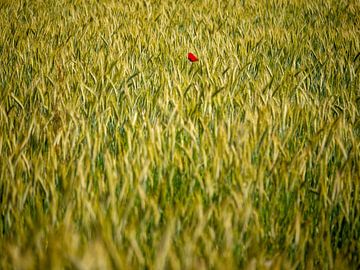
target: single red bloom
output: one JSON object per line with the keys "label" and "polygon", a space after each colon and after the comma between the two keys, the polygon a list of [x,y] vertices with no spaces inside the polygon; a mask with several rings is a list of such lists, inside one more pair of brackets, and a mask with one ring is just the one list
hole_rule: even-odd
{"label": "single red bloom", "polygon": [[192,62],[195,62],[199,60],[195,55],[190,52],[189,54],[188,52],[188,60]]}

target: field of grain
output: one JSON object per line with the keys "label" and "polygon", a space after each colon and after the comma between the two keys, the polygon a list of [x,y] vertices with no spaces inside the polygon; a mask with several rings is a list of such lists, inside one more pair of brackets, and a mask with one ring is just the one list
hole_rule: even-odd
{"label": "field of grain", "polygon": [[[1,0],[0,5],[0,269],[358,269],[360,262],[360,1],[259,0],[225,1],[205,0],[181,1],[159,0],[136,0],[132,1],[96,0]],[[190,51],[200,60],[191,64],[186,58]]]}

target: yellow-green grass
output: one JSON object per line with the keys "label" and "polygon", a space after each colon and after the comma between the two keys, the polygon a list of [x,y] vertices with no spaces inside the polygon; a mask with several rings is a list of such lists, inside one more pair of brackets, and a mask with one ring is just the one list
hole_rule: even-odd
{"label": "yellow-green grass", "polygon": [[[0,1],[0,269],[342,269],[355,269],[360,266],[360,7],[360,1],[310,1],[306,0],[282,1],[251,0],[235,1],[146,1],[37,1]],[[201,61],[192,64],[185,58],[188,52],[196,54]]]}

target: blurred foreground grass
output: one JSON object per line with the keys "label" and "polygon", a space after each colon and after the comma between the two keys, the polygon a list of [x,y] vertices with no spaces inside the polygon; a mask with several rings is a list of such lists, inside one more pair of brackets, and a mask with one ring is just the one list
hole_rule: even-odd
{"label": "blurred foreground grass", "polygon": [[[360,1],[210,1],[34,1],[0,1],[0,22],[0,269],[7,269],[243,269],[355,269],[360,266],[360,27]],[[189,64],[185,55],[191,51],[200,58],[200,62]]]}

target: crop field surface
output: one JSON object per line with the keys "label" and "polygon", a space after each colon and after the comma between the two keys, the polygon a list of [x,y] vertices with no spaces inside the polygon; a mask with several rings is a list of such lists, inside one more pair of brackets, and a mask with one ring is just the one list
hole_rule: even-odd
{"label": "crop field surface", "polygon": [[[360,265],[360,1],[258,0],[226,1],[204,0],[185,1],[155,0],[114,1],[48,0],[0,0],[0,269],[357,269]],[[199,60],[193,63],[187,59],[190,52]]]}

